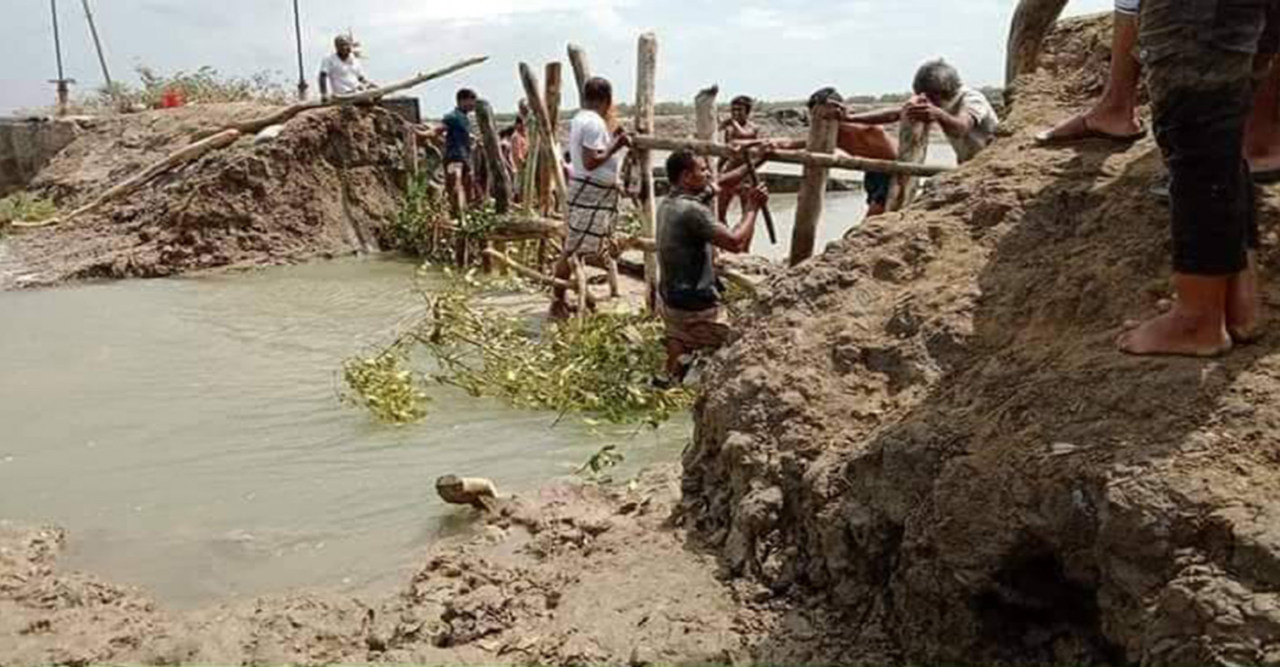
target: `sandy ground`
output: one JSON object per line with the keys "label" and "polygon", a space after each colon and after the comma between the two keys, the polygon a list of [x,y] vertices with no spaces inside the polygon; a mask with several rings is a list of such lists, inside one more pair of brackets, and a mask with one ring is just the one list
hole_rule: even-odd
{"label": "sandy ground", "polygon": [[689,538],[678,510],[679,473],[674,467],[648,471],[629,484],[612,488],[558,485],[533,498],[504,500],[499,513],[486,519],[473,510],[459,510],[475,520],[478,536],[439,543],[423,558],[424,566],[398,594],[380,600],[301,595],[267,598],[185,614],[170,613],[138,591],[107,584],[85,574],[62,572],[56,560],[68,537],[55,528],[33,529],[0,523],[0,665],[127,663],[314,664],[355,663],[613,664],[738,663],[749,660],[822,661],[883,658],[875,639],[843,635],[840,616],[781,603],[765,588],[746,580],[727,581],[715,557]]}

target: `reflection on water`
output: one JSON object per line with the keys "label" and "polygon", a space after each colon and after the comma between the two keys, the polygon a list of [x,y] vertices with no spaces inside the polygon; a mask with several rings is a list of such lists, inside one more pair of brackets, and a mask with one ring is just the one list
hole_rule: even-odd
{"label": "reflection on water", "polygon": [[420,425],[394,429],[372,423],[364,412],[338,405],[336,372],[343,358],[374,346],[418,314],[421,303],[410,287],[414,265],[397,261],[353,260],[210,278],[132,282],[0,295],[5,330],[0,356],[0,517],[29,523],[54,522],[72,531],[68,565],[146,588],[168,605],[193,606],[230,596],[277,592],[300,586],[364,592],[401,584],[423,548],[441,534],[468,526],[434,496],[434,478],[447,473],[490,476],[507,492],[527,492],[573,470],[606,442],[621,441],[629,471],[656,460],[673,460],[689,436],[688,417],[655,432],[626,429],[605,440],[571,418],[552,429],[556,416],[510,409],[496,401],[471,399],[445,387],[434,390],[430,417]]}

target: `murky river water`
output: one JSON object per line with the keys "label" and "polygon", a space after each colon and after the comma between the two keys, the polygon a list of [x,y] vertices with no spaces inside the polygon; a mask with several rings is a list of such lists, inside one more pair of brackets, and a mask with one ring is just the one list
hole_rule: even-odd
{"label": "murky river water", "polygon": [[446,387],[434,390],[430,417],[420,425],[395,429],[374,424],[365,412],[338,404],[336,372],[344,358],[375,345],[419,312],[421,302],[410,289],[414,264],[382,260],[350,260],[209,278],[145,281],[0,294],[0,316],[5,332],[0,347],[0,519],[61,524],[72,532],[67,565],[145,588],[166,604],[180,607],[206,604],[222,598],[310,587],[356,592],[390,588],[403,583],[424,548],[442,534],[464,529],[466,513],[446,508],[436,498],[432,482],[443,473],[491,476],[505,492],[527,492],[571,471],[604,444],[617,441],[628,456],[626,469],[677,457],[691,429],[686,417],[655,432],[630,429],[603,438],[572,418],[552,429],[555,415],[513,410],[496,401],[474,400]]}

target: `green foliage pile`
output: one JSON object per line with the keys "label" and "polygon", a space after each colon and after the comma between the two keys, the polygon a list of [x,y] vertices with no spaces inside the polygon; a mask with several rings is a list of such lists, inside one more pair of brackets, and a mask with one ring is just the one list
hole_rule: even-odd
{"label": "green foliage pile", "polygon": [[0,199],[0,233],[3,233],[10,224],[16,221],[23,221],[38,222],[54,217],[57,213],[57,207],[51,202],[25,192],[19,192]]}
{"label": "green foliage pile", "polygon": [[432,231],[434,226],[448,218],[448,205],[440,191],[433,186],[424,175],[410,182],[398,213],[390,228],[391,241],[395,249],[419,257],[428,257],[432,248]]}
{"label": "green foliage pile", "polygon": [[662,369],[665,359],[662,323],[640,315],[596,314],[548,328],[540,336],[531,331],[524,320],[476,306],[471,288],[451,288],[430,297],[430,316],[417,338],[440,364],[437,381],[462,388],[474,396],[500,397],[519,407],[589,414],[612,423],[642,423],[655,426],[691,406],[695,394],[683,387],[663,390],[652,387],[652,380]]}
{"label": "green foliage pile", "polygon": [[399,425],[414,423],[425,417],[428,398],[423,389],[424,382],[421,377],[407,368],[408,354],[403,344],[397,344],[369,358],[352,358],[343,363],[343,377],[348,390],[343,394],[343,400],[351,404],[365,407],[381,422]]}

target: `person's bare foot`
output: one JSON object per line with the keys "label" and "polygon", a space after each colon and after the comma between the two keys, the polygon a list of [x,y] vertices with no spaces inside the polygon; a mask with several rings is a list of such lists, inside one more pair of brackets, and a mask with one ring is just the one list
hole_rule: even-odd
{"label": "person's bare foot", "polygon": [[1232,277],[1228,282],[1226,310],[1226,325],[1228,333],[1236,343],[1252,343],[1258,339],[1261,308],[1256,267],[1255,253],[1250,252],[1248,266],[1246,270]]}
{"label": "person's bare foot", "polygon": [[1116,343],[1121,351],[1128,354],[1143,356],[1169,355],[1199,357],[1215,357],[1232,350],[1232,341],[1221,318],[1207,318],[1188,315],[1176,306],[1171,311],[1140,323],[1119,336]]}

